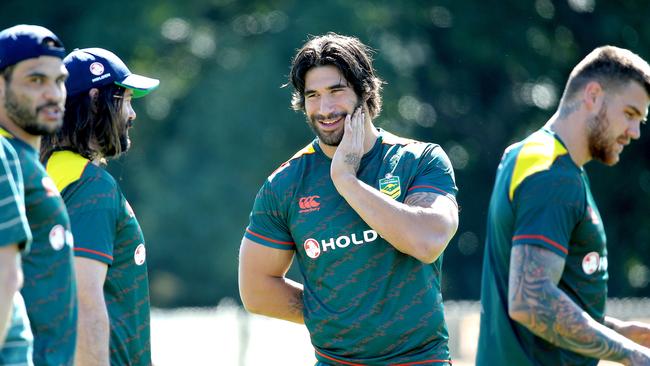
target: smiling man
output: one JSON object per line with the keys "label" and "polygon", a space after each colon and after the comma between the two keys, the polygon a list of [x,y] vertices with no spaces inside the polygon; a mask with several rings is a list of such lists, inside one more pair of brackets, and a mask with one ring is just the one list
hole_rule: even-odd
{"label": "smiling man", "polygon": [[26,214],[33,237],[31,251],[23,257],[24,284],[21,292],[25,302],[34,337],[34,361],[36,365],[72,365],[74,360],[77,308],[72,251],[73,241],[70,229],[70,221],[62,198],[37,157],[42,137],[57,131],[62,124],[66,94],[65,81],[68,75],[62,61],[65,51],[61,42],[52,32],[43,27],[30,25],[19,25],[0,31],[0,80],[0,134],[7,138],[18,154],[23,176]]}
{"label": "smiling man", "polygon": [[607,249],[604,228],[583,166],[592,159],[608,165],[616,165],[625,146],[640,136],[640,124],[646,120],[650,101],[650,66],[638,56],[627,50],[606,46],[594,50],[572,70],[558,109],[543,128],[506,149],[498,169],[489,209],[481,295],[482,308],[477,366],[508,365],[596,365],[599,359],[618,361],[627,365],[650,365],[650,325],[636,322],[625,322],[605,316],[608,272]]}
{"label": "smiling man", "polygon": [[[240,249],[239,283],[242,300],[248,311],[307,325],[319,365],[381,365],[394,364],[449,365],[450,361],[440,285],[442,254],[458,226],[458,211],[455,198],[457,191],[451,164],[439,145],[400,138],[372,125],[381,108],[381,82],[372,66],[368,48],[355,38],[330,33],[309,40],[293,59],[290,81],[294,89],[292,106],[303,113],[317,138],[278,168],[266,181],[258,193]],[[284,276],[295,256],[303,276],[304,284],[297,283]]]}
{"label": "smiling man", "polygon": [[146,366],[151,364],[149,289],[144,236],[136,217],[115,179],[103,168],[108,159],[115,158],[126,152],[130,148],[129,130],[137,116],[131,104],[133,98],[142,97],[158,87],[160,81],[132,73],[120,58],[110,51],[99,48],[89,48],[74,51],[64,58],[64,64],[71,74],[66,83],[69,94],[63,126],[59,132],[44,141],[42,151],[47,167],[68,208],[76,243],[74,252],[79,296],[79,314],[76,365],[101,366],[115,365]]}

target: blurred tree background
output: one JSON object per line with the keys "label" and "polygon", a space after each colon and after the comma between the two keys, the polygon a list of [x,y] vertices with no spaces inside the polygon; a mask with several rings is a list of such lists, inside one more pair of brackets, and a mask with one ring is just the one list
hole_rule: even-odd
{"label": "blurred tree background", "polygon": [[[110,170],[117,176],[143,227],[147,241],[153,305],[160,307],[211,306],[228,297],[238,299],[237,280],[238,248],[255,194],[265,179],[276,167],[314,138],[301,115],[289,109],[290,88],[283,88],[294,52],[309,36],[331,31],[356,36],[376,50],[375,65],[385,82],[384,108],[375,125],[406,137],[439,143],[447,151],[455,168],[461,208],[461,227],[445,253],[443,293],[447,299],[479,299],[486,210],[496,168],[504,147],[542,126],[554,111],[571,68],[594,47],[608,43],[628,48],[650,60],[650,25],[648,0],[580,0],[428,1],[200,0],[168,1],[152,0],[97,2],[74,0],[2,0],[0,29],[20,23],[45,25],[59,35],[68,49],[96,46],[107,48],[121,56],[134,72],[162,79],[160,90],[133,104],[139,116],[131,133],[133,148],[128,155],[111,163]],[[626,148],[620,164],[610,169],[592,162],[587,167],[609,238],[610,296],[650,296],[650,160],[647,132],[643,127],[641,140]]]}

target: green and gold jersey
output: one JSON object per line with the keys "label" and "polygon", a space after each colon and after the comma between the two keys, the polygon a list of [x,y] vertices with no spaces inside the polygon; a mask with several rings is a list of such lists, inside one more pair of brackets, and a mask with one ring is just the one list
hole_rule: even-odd
{"label": "green and gold jersey", "polygon": [[607,256],[606,239],[601,218],[591,193],[586,173],[573,162],[565,146],[554,133],[546,129],[541,129],[524,140],[509,147],[501,160],[490,202],[482,277],[480,333],[476,365],[481,366],[504,365],[547,365],[551,366],[574,365],[596,365],[598,361],[557,347],[536,336],[526,328],[508,317],[508,284],[511,247],[518,245],[535,245],[549,250],[566,259],[566,263],[558,286],[579,306],[599,322],[603,322],[607,290]]}
{"label": "green and gold jersey", "polygon": [[[28,252],[32,238],[25,212],[24,189],[21,170],[17,154],[11,145],[4,137],[0,136],[0,246],[4,246],[17,244],[24,253]],[[32,366],[33,338],[21,293],[16,293],[13,300],[13,308],[4,343],[0,344],[0,365]]]}
{"label": "green and gold jersey", "polygon": [[21,293],[25,302],[34,338],[34,361],[36,365],[73,365],[76,342],[77,303],[72,251],[73,239],[70,229],[70,223],[64,202],[54,184],[39,161],[38,152],[29,145],[0,128],[0,133],[6,136],[18,154],[24,180],[26,214],[33,237],[30,253],[23,256],[24,283]]}
{"label": "green and gold jersey", "polygon": [[76,242],[74,251],[75,255],[99,261],[109,266],[104,285],[104,294],[110,322],[110,353],[111,365],[151,365],[150,340],[150,306],[145,244],[143,234],[134,213],[114,178],[104,169],[93,164],[81,156],[71,151],[58,151],[53,153],[47,162],[47,170],[54,180],[57,187],[61,192],[68,209]]}
{"label": "green and gold jersey", "polygon": [[[331,160],[324,154],[315,140],[274,172],[263,185],[256,198],[245,237],[259,244],[280,250],[293,250],[304,282],[304,317],[318,361],[331,365],[386,365],[391,364],[444,365],[449,363],[448,334],[443,314],[443,303],[440,288],[442,256],[432,264],[426,264],[397,250],[369,227],[338,193],[330,177]],[[373,149],[363,156],[357,176],[361,180],[401,203],[409,194],[417,192],[434,192],[448,197],[455,202],[457,190],[451,165],[444,151],[438,145],[403,139],[381,130]]]}

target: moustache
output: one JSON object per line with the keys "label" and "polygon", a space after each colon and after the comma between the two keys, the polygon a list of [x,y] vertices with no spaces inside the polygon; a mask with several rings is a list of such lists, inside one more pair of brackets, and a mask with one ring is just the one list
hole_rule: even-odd
{"label": "moustache", "polygon": [[318,114],[314,115],[313,119],[316,121],[319,121],[331,119],[337,119],[343,117],[344,117],[348,114],[345,112],[336,112],[326,115]]}
{"label": "moustache", "polygon": [[53,102],[49,102],[37,107],[36,110],[37,113],[42,111],[43,109],[47,108],[54,107],[58,109],[63,112],[65,112],[65,107],[59,103]]}

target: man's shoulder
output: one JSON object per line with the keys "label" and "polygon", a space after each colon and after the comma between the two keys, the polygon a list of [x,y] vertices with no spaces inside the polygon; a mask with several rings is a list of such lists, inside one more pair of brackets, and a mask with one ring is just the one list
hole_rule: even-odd
{"label": "man's shoulder", "polygon": [[94,188],[101,191],[113,190],[117,188],[117,183],[113,177],[104,169],[94,164],[84,157],[72,151],[59,151],[52,154],[47,163],[47,173],[51,176],[60,192],[63,192],[66,188],[83,185],[87,188]]}
{"label": "man's shoulder", "polygon": [[294,154],[291,158],[284,162],[271,173],[268,178],[268,182],[273,182],[278,180],[282,180],[283,178],[288,176],[291,177],[298,171],[299,163],[303,161],[304,159],[308,159],[315,156],[316,150],[313,141],[306,146],[301,149]]}

